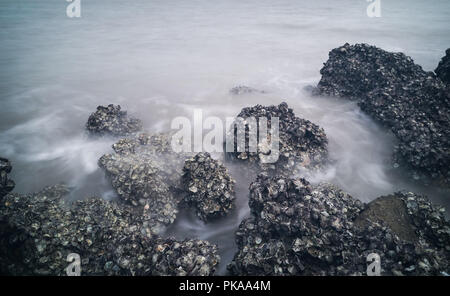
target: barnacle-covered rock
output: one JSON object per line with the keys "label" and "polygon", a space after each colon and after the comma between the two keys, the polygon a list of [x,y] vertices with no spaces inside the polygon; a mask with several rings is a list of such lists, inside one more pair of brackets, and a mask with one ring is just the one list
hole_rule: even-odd
{"label": "barnacle-covered rock", "polygon": [[[398,192],[391,195],[379,197],[367,205],[364,210],[354,221],[355,228],[361,231],[369,229],[371,224],[381,224],[390,230],[391,236],[383,236],[388,239],[380,241],[386,245],[392,242],[390,240],[393,234],[398,240],[394,241],[396,249],[393,251],[384,252],[384,256],[390,256],[387,267],[393,275],[444,275],[449,273],[450,269],[450,224],[444,216],[445,208],[434,205],[424,196],[415,194],[411,192]],[[397,247],[402,244],[407,245],[406,249]],[[399,248],[402,252],[398,252]]]}
{"label": "barnacle-covered rock", "polygon": [[213,245],[206,241],[189,239],[179,242],[172,239],[157,239],[153,245],[152,252],[153,253],[152,260],[153,268],[152,275],[194,276],[207,276],[213,274],[216,266],[221,259],[217,253],[217,246]]}
{"label": "barnacle-covered rock", "polygon": [[[65,275],[70,262],[66,262],[68,254],[77,253],[81,260],[81,275],[212,275],[219,260],[216,246],[204,241],[193,240],[178,242],[172,239],[164,239],[156,236],[142,218],[142,216],[134,214],[135,207],[115,203],[96,198],[76,202],[71,205],[63,203],[62,197],[68,193],[68,188],[60,185],[46,188],[40,192],[28,195],[8,194],[0,205],[0,226],[2,233],[0,240],[0,273],[12,275]],[[163,251],[160,246],[164,246]]]}
{"label": "barnacle-covered rock", "polygon": [[170,134],[164,134],[150,135],[145,132],[133,138],[127,138],[119,140],[113,147],[115,153],[103,155],[99,161],[99,166],[104,169],[112,184],[121,199],[136,207],[138,212],[143,214],[152,225],[152,230],[156,232],[160,232],[164,226],[173,223],[176,217],[178,211],[177,207],[179,200],[177,193],[181,190],[181,174],[184,158],[183,154],[174,153],[171,149],[170,142]]}
{"label": "barnacle-covered rock", "polygon": [[399,142],[394,155],[394,167],[404,166],[410,169],[412,177],[428,184],[431,180],[445,186],[450,185],[450,114],[449,110],[450,94],[444,83],[431,72],[426,72],[410,58],[401,53],[391,53],[375,47],[364,44],[346,45],[335,49],[330,52],[328,60],[320,72],[322,76],[317,88],[317,93],[347,98],[357,101],[361,109],[392,130]]}
{"label": "barnacle-covered rock", "polygon": [[10,194],[5,197],[0,207],[0,217],[3,233],[1,241],[1,274],[32,275],[65,275],[65,270],[69,263],[65,260],[70,253],[80,254],[82,261],[81,269],[83,274],[103,274],[103,265],[113,257],[111,253],[106,253],[108,247],[114,245],[114,241],[128,226],[120,213],[106,203],[99,201],[77,202],[74,211],[63,205],[62,197],[70,191],[64,186],[59,186],[48,187],[37,193],[28,195]]}
{"label": "barnacle-covered rock", "polygon": [[450,84],[450,48],[446,50],[446,55],[442,58],[437,67],[435,70],[436,75],[445,83],[448,84]]}
{"label": "barnacle-covered rock", "polygon": [[362,203],[345,193],[329,184],[314,188],[304,178],[294,179],[277,178],[273,179],[263,175],[259,175],[257,181],[250,184],[250,191],[249,206],[253,215],[259,217],[258,224],[265,233],[280,233],[291,234],[312,232],[313,233],[321,233],[323,229],[332,228],[343,228],[345,223],[354,219],[357,214],[362,207]]}
{"label": "barnacle-covered rock", "polygon": [[262,94],[266,92],[250,87],[242,85],[238,85],[240,86],[232,87],[234,88],[230,89],[230,94],[235,95],[249,94],[253,94],[257,93]]}
{"label": "barnacle-covered rock", "polygon": [[161,172],[168,185],[177,191],[182,190],[180,178],[185,159],[189,157],[190,153],[174,152],[171,145],[173,132],[151,134],[144,132],[133,137],[121,139],[112,146],[116,154],[126,157],[126,156],[135,155],[144,159],[148,159],[152,160],[154,164]]}
{"label": "barnacle-covered rock", "polygon": [[15,185],[14,181],[13,181],[8,178],[8,174],[11,172],[12,168],[11,164],[8,159],[2,158],[0,156],[0,199],[8,193],[14,189]]}
{"label": "barnacle-covered rock", "polygon": [[142,124],[141,120],[134,118],[128,116],[126,111],[122,111],[120,105],[114,106],[116,105],[111,104],[106,107],[104,106],[98,106],[97,111],[91,114],[86,124],[86,128],[88,132],[94,135],[100,135],[125,136],[140,131],[142,128]]}
{"label": "barnacle-covered rock", "polygon": [[105,170],[107,175],[110,179],[113,187],[121,199],[136,207],[136,211],[141,212],[148,219],[155,231],[161,230],[163,226],[173,223],[176,217],[177,211],[177,201],[170,190],[169,186],[166,184],[160,171],[151,159],[145,159],[136,155],[123,156],[115,154],[108,154],[101,157],[99,161],[100,166]]}
{"label": "barnacle-covered rock", "polygon": [[235,198],[234,193],[234,181],[229,174],[226,168],[218,161],[212,158],[209,153],[199,153],[192,158],[185,161],[183,177],[183,182],[186,195],[185,199],[186,203],[195,207],[198,217],[205,221],[217,217],[226,215],[233,207],[233,203]]}
{"label": "barnacle-covered rock", "polygon": [[414,242],[418,239],[413,226],[411,215],[408,215],[407,208],[404,202],[396,195],[389,195],[380,197],[369,203],[357,218],[355,222],[362,227],[367,227],[373,222],[386,224],[400,238],[407,241]]}
{"label": "barnacle-covered rock", "polygon": [[[234,143],[234,150],[230,151],[228,147],[226,157],[248,162],[251,166],[260,170],[283,175],[291,175],[298,168],[317,169],[323,166],[327,159],[328,154],[327,147],[328,141],[323,129],[311,122],[307,120],[296,117],[293,110],[284,102],[277,106],[266,106],[257,105],[253,107],[248,107],[241,110],[231,128],[227,134],[227,143]],[[267,139],[260,140],[258,129],[260,128],[260,123],[266,124],[267,120]],[[278,118],[279,126],[278,139],[271,132],[272,122],[274,117]],[[241,146],[240,151],[239,133],[238,128],[245,125],[245,147]],[[257,142],[257,146],[252,149],[250,144],[252,138],[253,142]],[[275,151],[271,150],[273,144]],[[261,130],[265,129],[261,124]],[[280,145],[276,144],[277,139]]]}
{"label": "barnacle-covered rock", "polygon": [[[313,186],[303,179],[292,179],[280,177],[270,178],[266,175],[259,175],[256,181],[250,185],[250,199],[251,217],[242,222],[236,234],[236,241],[239,249],[232,262],[228,267],[231,273],[237,275],[365,275],[367,268],[366,257],[373,252],[381,256],[381,275],[440,275],[448,272],[450,267],[449,263],[450,256],[448,244],[449,234],[449,225],[439,209],[434,208],[426,198],[409,193],[397,193],[396,197],[401,203],[391,201],[392,207],[401,207],[391,210],[396,213],[405,212],[410,216],[401,220],[413,224],[400,227],[382,219],[375,219],[370,213],[380,211],[372,211],[373,204],[364,205],[333,185],[323,184]],[[404,227],[415,230],[416,239],[404,239]],[[408,199],[413,207],[429,209],[423,212],[408,210]]]}
{"label": "barnacle-covered rock", "polygon": [[[390,196],[380,197],[368,204],[367,208],[364,212],[365,218],[377,221],[383,220],[385,223],[388,218],[383,218],[383,214],[378,211],[373,211],[374,207],[379,205],[380,200],[388,200],[382,208],[383,212],[392,213],[396,217],[387,223],[394,232],[406,240],[415,241],[425,241],[432,246],[440,247],[450,253],[450,225],[444,216],[445,208],[432,204],[427,197],[409,192],[398,192]],[[405,235],[406,231],[402,229],[407,227],[414,230],[416,236]],[[400,217],[407,216],[407,218]]]}

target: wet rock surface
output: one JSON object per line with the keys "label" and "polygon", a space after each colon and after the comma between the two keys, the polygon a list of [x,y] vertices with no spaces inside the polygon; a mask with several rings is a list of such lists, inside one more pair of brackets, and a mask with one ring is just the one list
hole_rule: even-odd
{"label": "wet rock surface", "polygon": [[189,240],[179,241],[161,238],[152,233],[139,216],[130,211],[131,207],[94,198],[76,202],[70,205],[64,203],[62,197],[69,192],[66,186],[60,185],[46,188],[40,192],[28,195],[8,194],[0,204],[0,226],[2,233],[0,240],[0,273],[11,275],[65,275],[68,264],[66,260],[68,254],[75,253],[80,254],[81,264],[81,275],[212,275],[219,260],[216,246],[200,240]]}
{"label": "wet rock surface", "polygon": [[13,182],[10,178],[9,180],[8,174],[11,172],[12,168],[10,161],[8,159],[2,158],[0,156],[0,199],[8,193],[12,191],[14,189],[15,185],[14,180]]}
{"label": "wet rock surface", "polygon": [[[284,102],[277,106],[272,105],[268,106],[257,105],[253,107],[248,107],[241,110],[237,117],[243,120],[241,124],[245,125],[247,129],[245,133],[246,145],[240,150],[238,150],[238,134],[236,126],[240,126],[237,120],[235,128],[228,131],[227,138],[230,143],[234,142],[234,152],[227,151],[227,159],[236,159],[247,163],[253,168],[277,174],[291,175],[298,168],[305,168],[311,170],[321,168],[327,160],[328,153],[327,149],[328,141],[323,129],[310,121],[296,117],[292,109]],[[278,158],[274,158],[275,162],[269,161],[265,161],[263,157],[270,157],[275,154],[271,150],[272,137],[271,132],[272,117],[278,117],[279,125],[279,153]],[[267,133],[268,135],[267,140],[259,141],[256,131],[260,124],[262,118],[267,119]],[[258,139],[257,146],[255,152],[251,150],[248,143],[250,138]],[[252,118],[256,119],[256,125],[249,120]]]}
{"label": "wet rock surface", "polygon": [[417,180],[421,179],[425,183],[434,182],[447,187],[450,185],[450,124],[449,100],[450,93],[443,82],[431,72],[426,72],[410,58],[401,53],[391,53],[375,47],[364,44],[346,45],[335,49],[330,52],[328,60],[320,72],[322,76],[315,93],[347,98],[357,101],[361,109],[392,130],[399,141],[394,153],[394,167],[402,166],[409,170],[413,178]]}
{"label": "wet rock surface", "polygon": [[113,145],[114,153],[103,155],[99,160],[99,166],[105,170],[107,176],[111,181],[112,186],[122,200],[136,207],[136,211],[143,214],[152,226],[152,230],[157,233],[161,232],[164,226],[173,223],[178,212],[179,194],[181,190],[181,173],[185,156],[181,154],[172,152],[170,144],[170,134],[160,134],[152,135],[143,133],[135,137],[122,139]]}
{"label": "wet rock surface", "polygon": [[367,267],[366,259],[368,254],[377,253],[381,258],[381,275],[441,275],[449,272],[450,252],[448,244],[450,236],[449,223],[445,219],[441,210],[432,206],[426,198],[409,193],[397,193],[396,196],[405,206],[417,238],[416,242],[402,240],[384,221],[378,222],[366,209],[365,205],[332,185],[324,184],[313,186],[303,179],[292,179],[280,177],[269,177],[263,173],[250,187],[250,200],[251,216],[242,222],[236,234],[236,241],[239,249],[228,269],[233,275],[365,275]]}
{"label": "wet rock surface", "polygon": [[230,94],[234,95],[251,94],[263,94],[267,92],[260,90],[251,87],[240,85],[241,86],[232,87],[234,88],[230,89]]}
{"label": "wet rock surface", "polygon": [[415,242],[419,239],[415,233],[415,228],[411,217],[408,213],[405,203],[396,195],[378,197],[377,199],[369,203],[365,209],[360,214],[356,220],[355,223],[364,227],[370,226],[371,221],[378,223],[385,223],[401,239],[412,242]]}
{"label": "wet rock surface", "polygon": [[450,85],[450,48],[446,50],[446,55],[442,58],[437,67],[435,70],[436,75],[445,83],[448,85],[449,83]]}
{"label": "wet rock surface", "polygon": [[209,153],[199,153],[192,158],[186,160],[183,170],[183,179],[184,189],[186,193],[185,202],[195,208],[197,215],[201,220],[206,221],[225,215],[233,208],[235,197],[234,186],[235,182],[231,177],[226,168],[218,161],[212,158]]}
{"label": "wet rock surface", "polygon": [[115,136],[124,136],[132,134],[137,132],[142,129],[142,122],[138,119],[128,116],[126,111],[121,110],[121,105],[116,105],[111,104],[107,106],[98,106],[97,111],[91,114],[86,124],[86,128],[89,133],[93,135],[97,135],[102,136],[106,135]]}

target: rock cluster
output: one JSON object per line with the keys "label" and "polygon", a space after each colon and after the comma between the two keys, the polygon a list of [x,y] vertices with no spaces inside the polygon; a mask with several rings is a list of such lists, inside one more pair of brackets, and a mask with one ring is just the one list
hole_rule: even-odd
{"label": "rock cluster", "polygon": [[250,87],[241,85],[239,86],[234,87],[230,90],[230,94],[235,95],[249,94],[253,94],[257,93],[262,94],[266,92]]}
{"label": "rock cluster", "polygon": [[183,170],[183,182],[186,193],[185,202],[189,205],[193,206],[196,210],[197,216],[204,221],[207,221],[214,218],[226,215],[233,207],[233,203],[235,198],[234,193],[234,181],[229,174],[226,168],[218,161],[212,158],[208,152],[203,153],[199,153],[190,159],[186,160]]}
{"label": "rock cluster", "polygon": [[[327,147],[328,141],[323,129],[310,121],[296,117],[292,109],[284,102],[277,106],[266,106],[258,105],[242,109],[237,118],[242,120],[247,129],[245,133],[246,144],[244,152],[238,151],[237,121],[227,134],[227,142],[234,142],[234,152],[227,151],[227,158],[236,159],[250,163],[251,167],[255,167],[264,171],[273,172],[277,174],[291,175],[298,166],[309,169],[315,169],[319,168],[326,162],[328,154]],[[268,126],[271,126],[273,117],[278,117],[279,123],[279,156],[275,163],[266,163],[262,161],[263,157],[275,153],[270,148],[271,139],[270,128],[267,128],[268,134],[267,143],[259,142],[256,131],[253,127],[253,123],[249,122],[250,117],[256,119],[256,124],[259,129],[260,118],[266,118]],[[252,152],[249,148],[249,138],[254,137],[258,142],[256,152]]]}
{"label": "rock cluster", "polygon": [[81,275],[212,275],[218,262],[217,247],[205,241],[195,240],[176,241],[172,239],[163,239],[153,234],[145,225],[139,216],[130,211],[131,207],[120,205],[95,198],[76,202],[72,205],[65,204],[61,198],[69,192],[65,186],[59,185],[46,188],[40,192],[28,195],[8,194],[0,204],[0,227],[2,234],[0,241],[0,273],[12,275],[65,275],[69,262],[66,261],[68,254],[74,253],[79,254],[81,261]]}
{"label": "rock cluster", "polygon": [[171,151],[170,140],[170,134],[162,134],[150,135],[145,132],[132,138],[122,139],[112,146],[115,153],[103,155],[99,160],[99,166],[104,169],[113,187],[121,199],[136,207],[136,210],[143,214],[152,226],[153,231],[159,233],[165,225],[173,223],[178,211],[177,206],[180,201],[176,193],[181,190],[181,172],[185,156]]}
{"label": "rock cluster", "polygon": [[119,136],[125,136],[140,131],[142,128],[142,124],[141,120],[134,118],[128,116],[126,111],[122,111],[120,105],[114,106],[116,105],[111,104],[106,107],[104,106],[98,106],[97,111],[91,114],[86,124],[86,129],[90,134],[104,136],[102,135]]}
{"label": "rock cluster", "polygon": [[11,172],[12,168],[11,164],[8,159],[2,158],[0,156],[0,199],[8,193],[14,189],[15,185],[14,181],[13,181],[8,178],[8,174]]}
{"label": "rock cluster", "polygon": [[329,54],[329,58],[320,72],[322,76],[316,92],[322,94],[348,98],[357,101],[361,109],[392,130],[399,142],[394,155],[394,167],[405,166],[411,171],[414,179],[420,179],[426,183],[432,180],[446,186],[450,185],[450,124],[449,100],[450,93],[443,82],[431,72],[426,72],[410,58],[401,53],[391,53],[375,47],[364,44],[346,45],[333,49]]}
{"label": "rock cluster", "polygon": [[450,48],[446,50],[446,54],[439,63],[437,68],[435,70],[436,75],[445,83],[448,85],[449,83],[450,85]]}
{"label": "rock cluster", "polygon": [[236,241],[239,249],[232,263],[227,267],[233,275],[365,275],[367,266],[366,259],[368,254],[377,253],[381,258],[381,275],[439,275],[448,273],[450,256],[448,241],[450,237],[449,223],[444,218],[441,210],[434,208],[426,198],[409,193],[399,193],[395,195],[404,205],[412,227],[417,238],[413,241],[402,239],[385,223],[367,214],[366,208],[370,208],[332,185],[324,184],[313,186],[303,179],[292,179],[280,177],[269,177],[262,173],[250,187],[250,199],[251,217],[242,222],[236,234]]}

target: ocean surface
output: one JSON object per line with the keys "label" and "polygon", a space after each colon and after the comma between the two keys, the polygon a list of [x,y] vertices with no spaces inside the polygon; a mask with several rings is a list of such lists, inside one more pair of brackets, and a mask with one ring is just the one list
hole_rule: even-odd
{"label": "ocean surface", "polygon": [[[367,2],[363,0],[321,0],[311,1],[289,0],[151,0],[119,1],[81,0],[81,18],[66,17],[66,0],[0,0],[0,156],[10,159],[13,166],[11,177],[16,183],[15,191],[22,193],[38,191],[45,186],[63,182],[73,187],[73,192],[68,198],[72,200],[95,196],[112,199],[117,197],[97,165],[100,155],[111,151],[112,139],[89,139],[83,130],[87,119],[97,106],[111,103],[119,104],[131,114],[143,120],[146,129],[151,132],[168,131],[172,119],[178,116],[192,117],[194,109],[202,109],[203,115],[223,118],[237,115],[241,108],[258,104],[269,105],[287,102],[297,116],[308,119],[324,128],[329,139],[329,149],[333,163],[322,172],[310,177],[311,182],[327,181],[336,184],[355,197],[367,202],[381,195],[404,189],[428,194],[433,201],[449,207],[449,194],[437,188],[424,188],[400,176],[392,175],[389,161],[396,139],[362,112],[353,102],[330,98],[312,98],[304,88],[320,81],[320,70],[330,50],[346,43],[368,43],[390,51],[400,51],[410,56],[427,71],[433,71],[450,43],[450,0],[381,0],[381,18],[369,18],[366,12]],[[222,259],[219,272],[223,274],[235,251],[234,232],[242,219],[248,215],[248,186],[253,178],[228,165],[233,176],[237,181],[237,210],[226,218],[205,225],[190,212],[182,212],[165,235],[173,235],[178,238],[195,237],[218,243]],[[229,89],[238,85],[245,85],[266,91],[263,95],[230,96]]]}

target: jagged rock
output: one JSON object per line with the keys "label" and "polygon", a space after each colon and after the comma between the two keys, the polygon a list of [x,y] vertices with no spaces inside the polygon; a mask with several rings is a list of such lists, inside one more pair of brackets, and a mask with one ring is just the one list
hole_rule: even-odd
{"label": "jagged rock", "polygon": [[431,180],[445,186],[450,185],[450,128],[449,124],[450,120],[449,103],[450,93],[441,80],[436,78],[432,72],[426,72],[410,58],[401,53],[391,53],[375,47],[364,44],[346,45],[332,50],[329,55],[329,59],[321,70],[322,78],[318,85],[316,93],[348,98],[357,101],[361,109],[392,130],[399,141],[394,154],[394,167],[404,166],[410,169],[412,177],[427,183]]}
{"label": "jagged rock", "polygon": [[122,139],[112,146],[116,153],[103,155],[99,160],[99,166],[104,169],[113,187],[121,199],[136,207],[137,213],[142,213],[152,225],[152,231],[159,233],[167,225],[173,223],[178,212],[177,206],[180,200],[177,193],[181,191],[181,173],[185,155],[172,152],[170,142],[170,134],[162,134],[150,135],[145,132],[133,138]]}
{"label": "jagged rock", "polygon": [[[388,222],[372,218],[372,209],[374,204],[367,206],[332,185],[324,184],[313,186],[303,179],[292,179],[280,177],[269,177],[263,174],[258,176],[257,180],[250,185],[250,200],[251,216],[242,222],[236,234],[236,241],[239,249],[228,268],[233,275],[365,275],[367,266],[366,259],[368,254],[375,253],[381,257],[381,275],[441,275],[449,271],[450,256],[448,242],[450,236],[449,225],[440,211],[433,207],[425,197],[420,197],[411,193],[396,193],[397,198],[408,207],[409,221],[413,221],[413,225],[417,238],[414,242],[401,239],[397,234],[398,228],[391,229]],[[392,206],[400,205],[393,201]],[[392,212],[400,212],[400,208]],[[419,209],[428,209],[423,212]]]}
{"label": "jagged rock", "polygon": [[80,254],[81,264],[81,275],[212,275],[219,260],[216,246],[205,241],[193,240],[178,241],[161,238],[152,233],[140,216],[133,213],[134,208],[123,204],[118,204],[95,198],[76,202],[71,205],[64,203],[62,197],[69,192],[65,186],[60,185],[46,188],[40,192],[28,195],[8,194],[0,204],[0,226],[2,233],[0,240],[0,273],[11,275],[65,275],[68,264],[66,260],[68,254],[75,253]]}
{"label": "jagged rock", "polygon": [[0,199],[8,193],[12,191],[14,189],[15,185],[14,181],[13,181],[8,178],[8,174],[11,172],[12,168],[11,164],[8,159],[2,158],[0,156]]}
{"label": "jagged rock", "polygon": [[[234,140],[234,152],[228,151],[226,155],[229,159],[235,159],[249,163],[251,167],[276,174],[291,175],[294,171],[300,167],[312,170],[322,167],[327,160],[328,153],[327,148],[328,141],[323,129],[311,122],[307,120],[296,117],[293,110],[284,102],[277,106],[266,106],[257,105],[253,107],[248,107],[241,110],[237,117],[243,119],[243,123],[247,129],[245,136],[246,142],[244,151],[238,151],[238,137],[236,125],[227,132],[227,141],[231,144]],[[260,142],[257,136],[256,129],[252,129],[254,124],[248,121],[251,118],[255,118],[257,127],[259,128],[260,118],[266,118],[269,126],[272,121],[272,117],[278,117],[279,123],[279,156],[275,163],[264,163],[263,157],[274,154],[270,149],[272,136],[268,127],[268,138],[266,143]],[[256,152],[252,152],[249,148],[249,139],[253,137],[258,140]],[[240,121],[236,120],[235,123]]]}
{"label": "jagged rock", "polygon": [[106,107],[104,106],[98,106],[97,111],[91,114],[86,125],[88,132],[94,135],[98,135],[103,136],[103,135],[122,136],[130,135],[139,131],[142,129],[142,124],[141,120],[134,118],[128,116],[126,111],[121,111],[120,105],[114,106],[116,105],[111,104]]}
{"label": "jagged rock", "polygon": [[250,87],[241,85],[239,86],[234,87],[230,90],[230,94],[234,95],[249,94],[256,94],[254,93],[263,94],[267,92],[263,91]]}
{"label": "jagged rock", "polygon": [[109,154],[101,157],[98,164],[104,169],[119,197],[137,208],[137,210],[145,215],[153,226],[154,231],[161,230],[163,226],[173,223],[176,217],[178,200],[176,200],[162,176],[162,173],[150,159],[143,159],[140,156],[132,155],[126,157],[115,154]]}
{"label": "jagged rock", "polygon": [[448,84],[450,84],[450,48],[446,50],[446,54],[442,59],[435,70],[436,75],[445,83]]}
{"label": "jagged rock", "polygon": [[185,202],[189,205],[194,206],[198,217],[204,221],[207,221],[213,218],[224,216],[233,208],[233,203],[235,198],[234,193],[234,181],[229,174],[226,168],[218,161],[212,158],[209,153],[199,153],[192,158],[185,161],[183,177],[184,188],[186,193]]}

